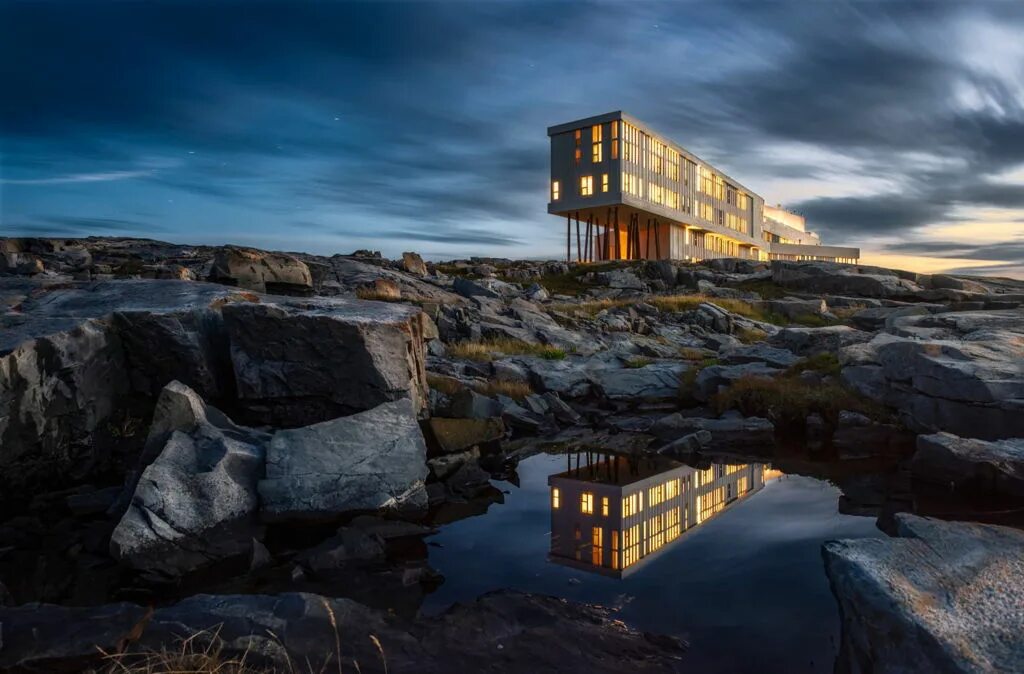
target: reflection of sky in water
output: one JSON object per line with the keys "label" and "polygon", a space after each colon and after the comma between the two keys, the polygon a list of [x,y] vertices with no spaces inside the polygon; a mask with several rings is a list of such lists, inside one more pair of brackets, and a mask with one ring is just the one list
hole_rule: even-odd
{"label": "reflection of sky in water", "polygon": [[823,569],[820,546],[825,539],[881,536],[872,518],[841,515],[836,510],[839,491],[831,485],[802,476],[786,476],[768,483],[762,490],[728,507],[712,519],[696,527],[625,579],[610,578],[548,562],[550,523],[548,476],[565,470],[565,457],[540,455],[519,463],[521,488],[499,483],[508,492],[505,504],[491,506],[488,514],[452,523],[431,539],[430,563],[445,576],[445,583],[425,601],[424,610],[433,613],[457,601],[468,601],[485,592],[505,588],[548,594],[622,608],[621,618],[638,629],[681,635],[693,644],[686,661],[702,671],[830,672],[839,636],[838,612]]}

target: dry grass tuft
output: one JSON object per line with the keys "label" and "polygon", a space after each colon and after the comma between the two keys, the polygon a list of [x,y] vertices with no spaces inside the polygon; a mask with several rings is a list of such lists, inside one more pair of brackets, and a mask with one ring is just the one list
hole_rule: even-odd
{"label": "dry grass tuft", "polygon": [[105,663],[104,674],[272,674],[273,670],[256,667],[247,663],[248,650],[239,657],[227,657],[222,652],[222,643],[218,637],[219,629],[198,632],[182,640],[178,650],[164,650],[151,652],[110,654],[101,651]]}
{"label": "dry grass tuft", "polygon": [[487,382],[474,386],[474,390],[483,395],[492,396],[503,395],[517,400],[521,400],[533,393],[533,389],[529,384],[525,382],[501,380],[488,380]]}
{"label": "dry grass tuft", "polygon": [[518,340],[506,338],[499,339],[490,339],[477,342],[465,341],[448,346],[448,355],[452,357],[485,362],[493,360],[497,354],[504,355],[532,355],[551,360],[562,360],[567,353],[559,348],[547,345],[532,344]]}
{"label": "dry grass tuft", "polygon": [[457,379],[432,372],[427,372],[426,377],[427,383],[430,388],[449,396],[453,395],[464,389],[465,385]]}
{"label": "dry grass tuft", "polygon": [[733,335],[744,344],[751,344],[763,341],[768,337],[768,334],[762,330],[755,328],[738,328]]}
{"label": "dry grass tuft", "polygon": [[631,368],[635,369],[645,367],[653,362],[653,359],[641,356],[637,356],[627,360],[623,365],[627,368]]}

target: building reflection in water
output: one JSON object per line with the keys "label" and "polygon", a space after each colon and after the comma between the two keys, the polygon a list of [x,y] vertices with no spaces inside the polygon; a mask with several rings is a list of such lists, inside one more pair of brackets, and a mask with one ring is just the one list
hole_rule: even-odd
{"label": "building reflection in water", "polygon": [[550,561],[615,577],[625,577],[679,539],[687,531],[705,522],[732,504],[758,491],[777,473],[763,464],[714,464],[703,470],[660,457],[633,457],[589,453],[567,454],[567,471],[549,476],[551,519]]}

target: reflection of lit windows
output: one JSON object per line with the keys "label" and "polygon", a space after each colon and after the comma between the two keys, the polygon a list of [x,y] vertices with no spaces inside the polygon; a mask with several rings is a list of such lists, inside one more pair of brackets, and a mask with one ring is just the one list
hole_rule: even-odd
{"label": "reflection of lit windows", "polygon": [[556,201],[560,199],[560,182],[556,180],[552,182],[552,201]]}
{"label": "reflection of lit windows", "polygon": [[582,176],[580,179],[580,192],[581,196],[589,196],[593,195],[593,176]]}
{"label": "reflection of lit windows", "polygon": [[552,488],[552,508],[557,510],[560,506],[560,492],[559,488]]}
{"label": "reflection of lit windows", "polygon": [[583,492],[581,495],[580,506],[581,512],[585,514],[593,514],[593,494],[589,492]]}
{"label": "reflection of lit windows", "polygon": [[609,515],[609,497],[602,497],[602,515],[606,517]]}
{"label": "reflection of lit windows", "polygon": [[620,564],[619,559],[619,530],[612,530],[611,535],[611,565],[612,569],[618,569]]}
{"label": "reflection of lit windows", "polygon": [[609,174],[606,173],[602,175],[602,179],[601,192],[609,192]]}
{"label": "reflection of lit windows", "polygon": [[600,527],[592,527],[592,534],[591,546],[592,550],[592,557],[591,561],[593,565],[598,566],[603,565],[603,529]]}

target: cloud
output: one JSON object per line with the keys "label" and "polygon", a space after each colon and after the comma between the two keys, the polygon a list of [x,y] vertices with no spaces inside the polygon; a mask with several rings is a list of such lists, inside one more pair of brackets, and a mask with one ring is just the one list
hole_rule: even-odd
{"label": "cloud", "polygon": [[153,170],[134,170],[130,171],[113,171],[93,173],[83,173],[32,179],[0,179],[0,184],[17,185],[53,185],[77,183],[103,182],[125,180],[152,175]]}

